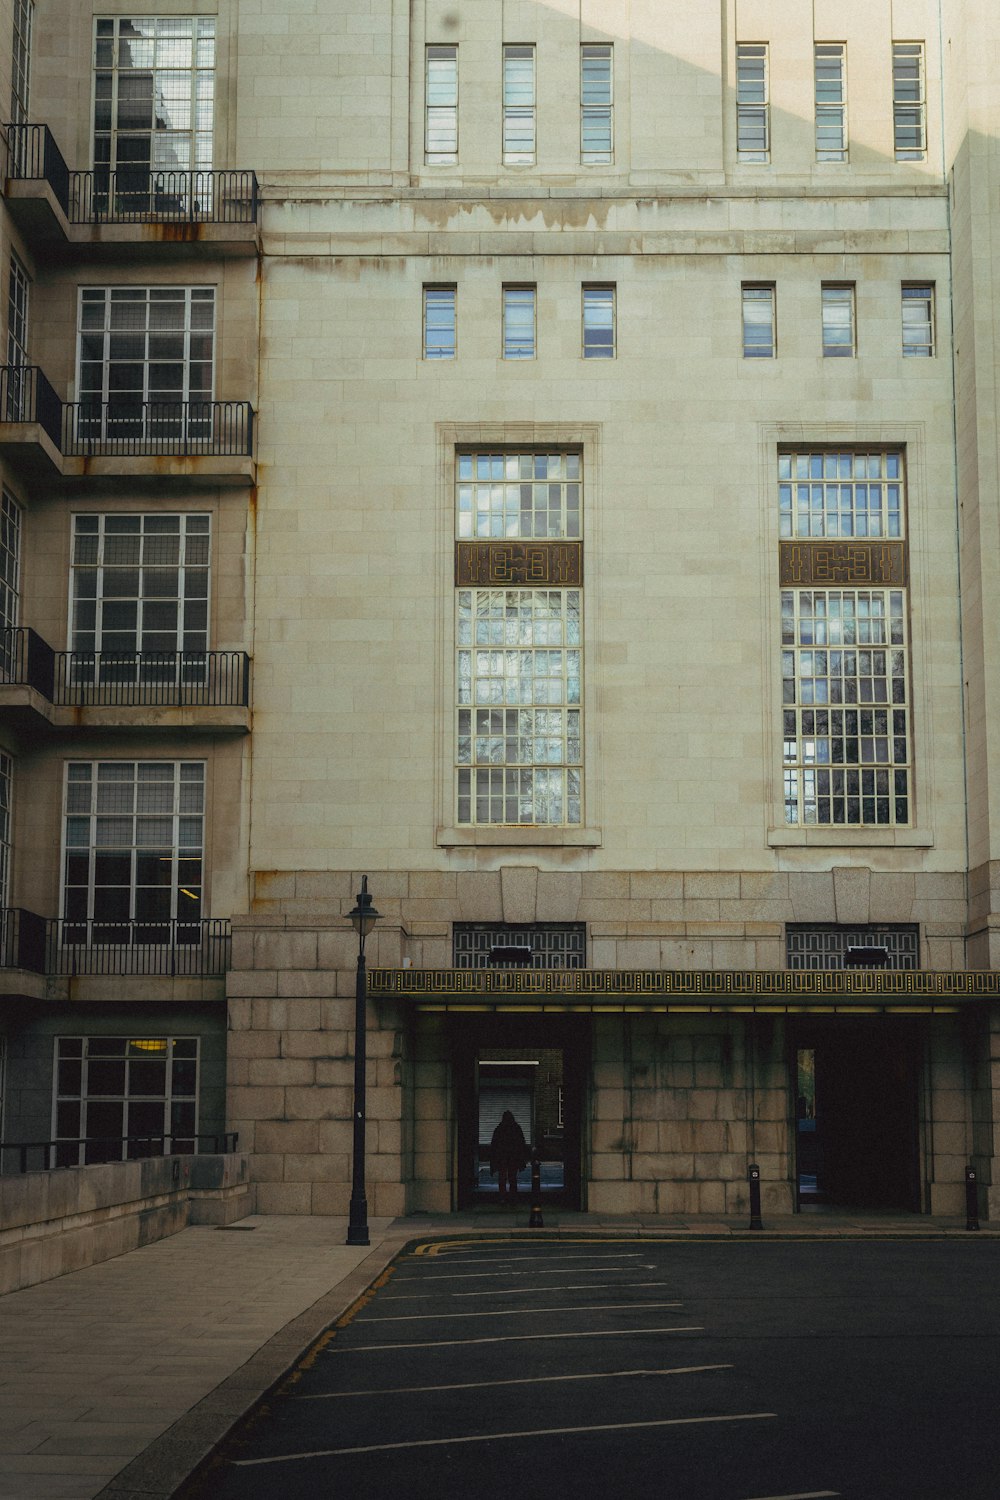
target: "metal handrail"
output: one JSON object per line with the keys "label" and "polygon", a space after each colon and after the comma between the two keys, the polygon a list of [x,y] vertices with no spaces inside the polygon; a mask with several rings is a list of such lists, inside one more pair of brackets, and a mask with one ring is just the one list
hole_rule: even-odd
{"label": "metal handrail", "polygon": [[252,456],[254,415],[250,402],[241,401],[134,401],[124,398],[110,402],[85,401],[65,404],[63,414],[62,451],[68,456]]}
{"label": "metal handrail", "polygon": [[53,975],[155,975],[215,977],[224,975],[229,966],[231,947],[231,924],[228,918],[144,920],[108,922],[96,918],[77,920],[59,918],[48,922],[46,972]]}
{"label": "metal handrail", "polygon": [[55,653],[53,702],[62,706],[88,706],[247,707],[249,700],[249,656],[243,651],[103,652],[72,651]]}
{"label": "metal handrail", "polygon": [[[37,1170],[54,1170],[119,1161],[140,1160],[172,1155],[233,1154],[238,1150],[239,1131],[160,1135],[140,1135],[120,1137],[84,1137],[25,1142],[0,1142],[0,1172],[5,1152],[17,1152],[19,1156],[19,1171],[25,1174],[28,1170],[28,1152],[41,1151],[46,1154]],[[120,1151],[117,1156],[102,1156],[99,1160],[70,1163],[62,1163],[54,1159],[64,1148],[76,1148],[78,1155],[81,1148],[117,1146],[121,1148],[159,1143],[160,1149],[136,1153]],[[212,1146],[206,1152],[200,1149],[200,1141],[212,1141]],[[183,1150],[183,1143],[194,1143],[194,1150]]]}
{"label": "metal handrail", "polygon": [[68,216],[70,175],[64,159],[48,126],[41,124],[25,124],[5,123],[3,129],[6,145],[5,178],[15,180],[43,180],[49,184],[64,214]]}
{"label": "metal handrail", "polygon": [[259,212],[259,185],[253,170],[160,170],[138,167],[116,169],[100,168],[90,171],[75,171],[70,174],[70,222],[75,223],[155,223],[160,222],[238,224],[257,224]]}
{"label": "metal handrail", "polygon": [[55,654],[47,642],[29,627],[5,627],[0,630],[0,686],[28,686],[39,692],[52,702],[55,665]]}
{"label": "metal handrail", "polygon": [[64,405],[39,366],[26,365],[2,365],[0,369],[0,422],[21,423],[39,423],[57,448],[61,447]]}

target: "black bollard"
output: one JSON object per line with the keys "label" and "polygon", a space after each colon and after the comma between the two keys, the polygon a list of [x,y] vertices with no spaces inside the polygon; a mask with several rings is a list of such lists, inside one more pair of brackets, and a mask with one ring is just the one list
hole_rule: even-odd
{"label": "black bollard", "polygon": [[764,1226],[761,1217],[760,1168],[756,1163],[750,1163],[748,1169],[750,1200],[750,1230],[762,1230]]}
{"label": "black bollard", "polygon": [[537,1228],[544,1227],[541,1205],[541,1190],[540,1165],[538,1157],[534,1154],[531,1160],[531,1203],[528,1227]]}
{"label": "black bollard", "polygon": [[978,1185],[976,1169],[972,1166],[968,1166],[965,1171],[966,1201],[967,1222],[966,1223],[966,1231],[979,1231],[978,1200]]}

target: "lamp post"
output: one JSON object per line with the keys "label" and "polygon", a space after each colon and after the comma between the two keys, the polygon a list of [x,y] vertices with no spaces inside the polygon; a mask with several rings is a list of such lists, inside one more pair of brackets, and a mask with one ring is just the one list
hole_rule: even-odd
{"label": "lamp post", "polygon": [[367,1204],[365,1182],[366,1068],[366,1000],[367,982],[365,960],[365,940],[380,915],[373,905],[372,898],[368,891],[368,878],[365,874],[350,918],[359,938],[357,966],[355,1008],[355,1046],[352,1191],[349,1212],[349,1223],[346,1243],[350,1245],[366,1245],[370,1243],[367,1215]]}

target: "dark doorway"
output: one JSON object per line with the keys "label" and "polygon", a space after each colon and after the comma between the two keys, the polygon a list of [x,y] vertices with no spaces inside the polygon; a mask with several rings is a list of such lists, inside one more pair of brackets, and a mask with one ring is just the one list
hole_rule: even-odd
{"label": "dark doorway", "polygon": [[[543,1018],[492,1016],[454,1022],[452,1036],[457,1131],[456,1198],[458,1208],[499,1204],[499,1181],[489,1168],[489,1140],[505,1109],[510,1111],[521,1126],[530,1150],[538,1154],[543,1200],[578,1209],[581,1200],[583,1095],[590,1028]],[[518,1192],[527,1205],[530,1189],[530,1165],[518,1176]]]}
{"label": "dark doorway", "polygon": [[796,1164],[799,1208],[815,1205],[919,1212],[918,1096],[922,1054],[919,1033],[901,1020],[869,1022],[849,1017],[841,1023],[800,1033],[793,1060],[796,1102]]}

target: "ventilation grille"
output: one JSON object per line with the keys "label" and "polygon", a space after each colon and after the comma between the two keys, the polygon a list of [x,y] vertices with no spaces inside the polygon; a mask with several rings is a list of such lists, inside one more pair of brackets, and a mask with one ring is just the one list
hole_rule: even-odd
{"label": "ventilation grille", "polygon": [[[473,923],[455,923],[453,930],[453,965],[458,969],[512,968],[551,969],[579,969],[585,967],[586,943],[586,923],[493,924]],[[490,961],[495,950],[504,950],[508,953],[512,950],[530,949],[530,963],[519,957],[505,957],[500,952]]]}

